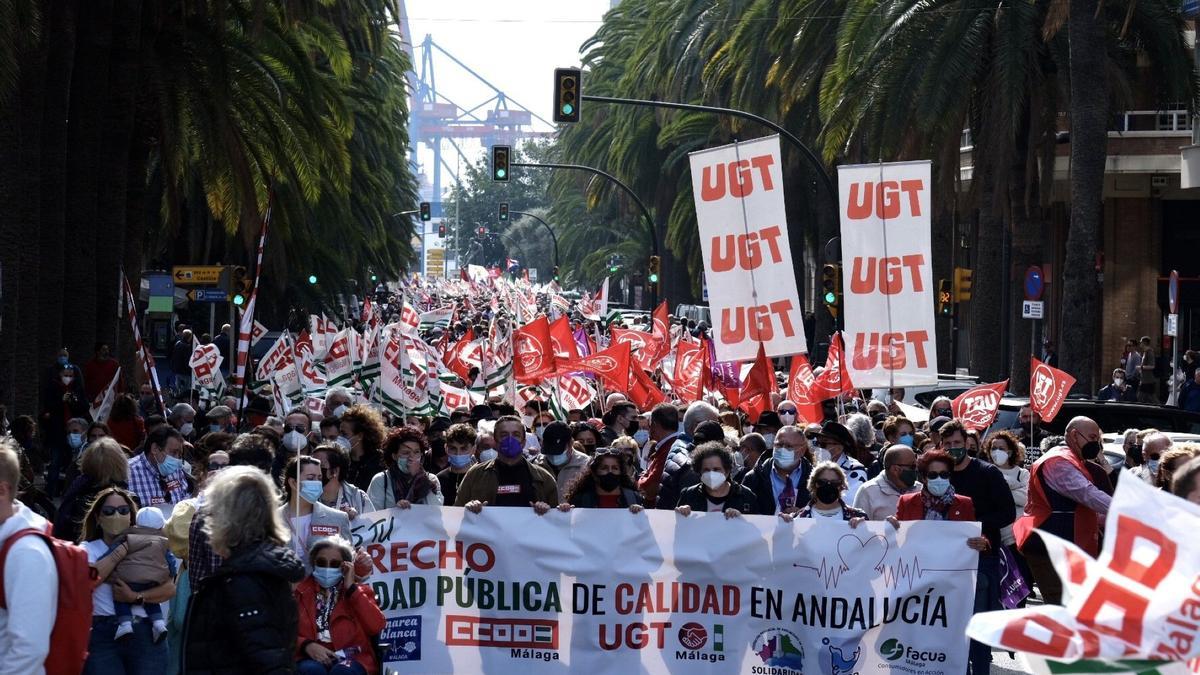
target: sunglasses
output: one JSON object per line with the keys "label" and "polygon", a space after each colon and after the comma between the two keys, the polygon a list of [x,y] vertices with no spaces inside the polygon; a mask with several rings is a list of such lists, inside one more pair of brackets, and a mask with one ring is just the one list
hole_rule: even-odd
{"label": "sunglasses", "polygon": [[342,567],[345,561],[339,560],[324,560],[318,559],[313,562],[314,567],[317,567],[329,569],[336,569]]}
{"label": "sunglasses", "polygon": [[948,479],[952,476],[950,471],[946,471],[938,472],[930,471],[925,474],[926,478],[931,480],[938,478]]}
{"label": "sunglasses", "polygon": [[286,432],[295,431],[305,433],[308,431],[307,427],[303,425],[285,425],[284,429],[286,434]]}
{"label": "sunglasses", "polygon": [[101,507],[101,515],[106,516],[111,516],[115,514],[119,514],[125,516],[129,515],[131,511],[130,507],[128,505],[114,506],[110,506],[106,505]]}
{"label": "sunglasses", "polygon": [[824,486],[841,487],[841,481],[822,479],[820,479],[815,482],[815,485],[820,486]]}
{"label": "sunglasses", "polygon": [[212,472],[220,470],[227,467],[229,463],[213,462],[208,463],[208,471]]}

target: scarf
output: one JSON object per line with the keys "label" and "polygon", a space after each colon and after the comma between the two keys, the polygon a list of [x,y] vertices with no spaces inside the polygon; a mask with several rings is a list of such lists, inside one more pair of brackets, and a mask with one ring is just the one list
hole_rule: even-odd
{"label": "scarf", "polygon": [[949,486],[944,494],[940,497],[933,495],[926,489],[921,491],[924,509],[925,520],[946,520],[946,515],[950,507],[954,501],[955,494],[953,486]]}
{"label": "scarf", "polygon": [[415,476],[401,472],[395,465],[388,469],[393,489],[393,494],[396,501],[405,500],[415,504],[423,501],[431,490],[432,486],[426,478],[424,470]]}
{"label": "scarf", "polygon": [[316,596],[316,625],[319,642],[331,643],[330,620],[332,612],[337,603],[340,589],[340,583],[329,589],[318,589]]}

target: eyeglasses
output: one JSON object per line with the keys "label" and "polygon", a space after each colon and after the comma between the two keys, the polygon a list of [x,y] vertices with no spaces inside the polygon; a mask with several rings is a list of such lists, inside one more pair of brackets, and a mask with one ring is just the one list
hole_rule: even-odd
{"label": "eyeglasses", "polygon": [[938,478],[949,479],[951,476],[951,471],[946,471],[938,472],[930,471],[925,473],[925,477],[930,480]]}
{"label": "eyeglasses", "polygon": [[296,431],[301,433],[305,433],[309,430],[303,425],[284,425],[285,434],[287,432]]}
{"label": "eyeglasses", "polygon": [[113,506],[106,505],[101,507],[101,515],[106,516],[111,516],[115,514],[119,514],[125,516],[129,515],[131,511],[129,505]]}
{"label": "eyeglasses", "polygon": [[218,471],[228,466],[228,463],[214,462],[210,462],[208,465],[208,471],[213,472]]}

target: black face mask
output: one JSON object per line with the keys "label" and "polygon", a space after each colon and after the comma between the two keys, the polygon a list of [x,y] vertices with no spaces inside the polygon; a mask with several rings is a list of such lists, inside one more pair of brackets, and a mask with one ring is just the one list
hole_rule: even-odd
{"label": "black face mask", "polygon": [[839,486],[827,484],[822,484],[817,486],[815,491],[817,500],[827,504],[837,502],[840,496],[840,491]]}
{"label": "black face mask", "polygon": [[583,444],[584,452],[589,455],[594,455],[596,450],[596,445],[592,444]]}
{"label": "black face mask", "polygon": [[640,426],[636,419],[634,421],[629,423],[626,427],[626,432],[628,436],[633,436],[640,430]]}
{"label": "black face mask", "polygon": [[1101,444],[1097,441],[1091,441],[1084,444],[1081,449],[1082,457],[1086,460],[1093,460],[1098,457],[1102,449]]}
{"label": "black face mask", "polygon": [[597,485],[602,489],[606,491],[610,491],[616,489],[620,484],[620,476],[617,474],[610,474],[598,475],[595,479]]}

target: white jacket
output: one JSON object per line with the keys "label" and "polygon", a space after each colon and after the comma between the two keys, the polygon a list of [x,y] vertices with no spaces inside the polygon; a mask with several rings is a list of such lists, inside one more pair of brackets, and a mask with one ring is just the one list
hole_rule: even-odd
{"label": "white jacket", "polygon": [[862,485],[856,492],[852,502],[852,506],[867,513],[868,520],[883,520],[896,514],[898,502],[902,495],[922,490],[922,484],[918,481],[910,488],[902,493],[896,489],[886,477],[886,472],[882,472]]}
{"label": "white jacket", "polygon": [[[44,675],[44,662],[50,650],[50,637],[56,617],[58,581],[54,559],[47,545],[41,538],[30,535],[17,540],[9,551],[4,564],[4,592],[7,606],[14,611],[0,610],[0,673]],[[0,524],[0,548],[16,530],[30,528],[45,530],[48,524],[46,520],[14,499],[12,516]]]}

